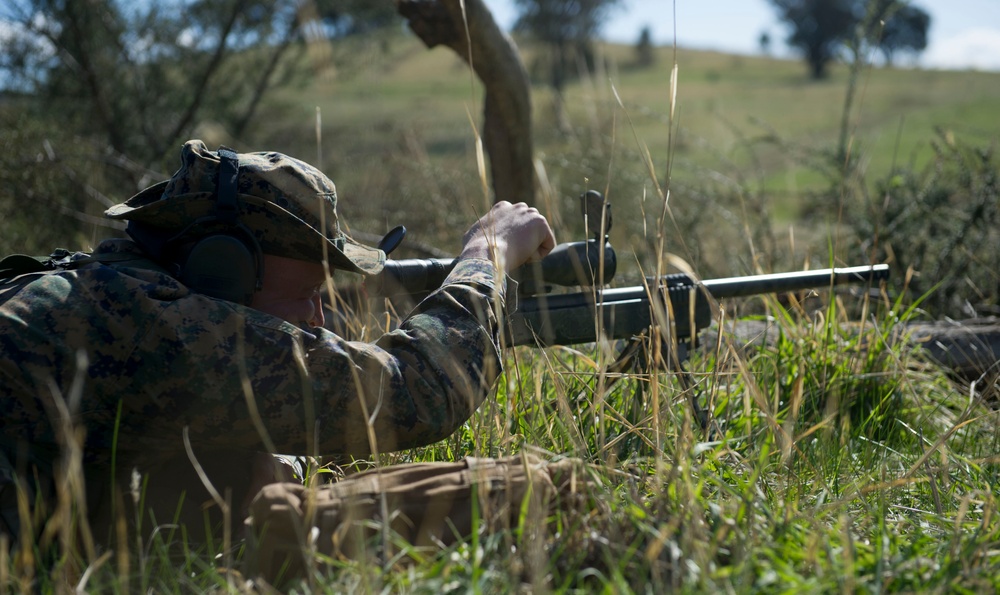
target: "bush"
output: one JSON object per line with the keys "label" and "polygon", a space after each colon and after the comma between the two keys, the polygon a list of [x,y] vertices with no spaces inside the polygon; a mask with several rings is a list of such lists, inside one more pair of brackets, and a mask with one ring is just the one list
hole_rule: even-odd
{"label": "bush", "polygon": [[[114,178],[106,153],[88,142],[68,134],[56,125],[30,119],[12,113],[0,112],[0,218],[3,222],[3,232],[0,236],[0,255],[19,253],[43,255],[58,247],[76,250],[90,249],[99,239],[114,234],[111,222],[103,219],[102,212],[106,207],[127,197],[132,189]],[[124,192],[115,190],[117,180],[117,188],[125,188]]]}
{"label": "bush", "polygon": [[898,288],[906,287],[916,296],[928,295],[922,304],[936,316],[971,316],[1000,313],[1000,279],[996,266],[1000,259],[1000,161],[993,147],[975,147],[943,135],[932,143],[936,157],[924,169],[899,168],[875,184],[875,193],[867,209],[851,209],[857,216],[851,223],[859,238],[869,238],[877,252],[886,259],[895,262],[894,268],[907,274],[896,276],[893,282]]}

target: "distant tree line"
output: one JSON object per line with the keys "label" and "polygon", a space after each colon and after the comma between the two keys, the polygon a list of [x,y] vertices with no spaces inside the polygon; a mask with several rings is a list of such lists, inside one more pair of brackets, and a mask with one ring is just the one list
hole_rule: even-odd
{"label": "distant tree line", "polygon": [[786,41],[792,47],[800,51],[809,67],[811,78],[820,79],[827,77],[829,64],[846,52],[852,57],[871,48],[878,48],[889,65],[897,53],[907,51],[919,53],[927,47],[927,34],[931,21],[930,15],[922,9],[900,0],[770,0],[780,19],[790,27],[791,31]]}
{"label": "distant tree line", "polygon": [[559,94],[567,82],[580,72],[582,64],[585,68],[592,68],[594,63],[593,42],[603,27],[610,13],[621,5],[621,0],[514,0],[519,13],[513,29],[546,45],[549,50],[542,55],[548,77],[548,84]]}
{"label": "distant tree line", "polygon": [[70,243],[82,226],[109,225],[97,212],[127,193],[153,181],[176,166],[176,148],[207,123],[232,140],[251,136],[265,97],[275,88],[309,76],[305,51],[317,35],[329,38],[367,32],[392,21],[393,2],[288,2],[284,0],[152,0],[144,3],[121,0],[3,0],[0,4],[0,162],[0,219],[4,220],[0,252],[44,250]]}

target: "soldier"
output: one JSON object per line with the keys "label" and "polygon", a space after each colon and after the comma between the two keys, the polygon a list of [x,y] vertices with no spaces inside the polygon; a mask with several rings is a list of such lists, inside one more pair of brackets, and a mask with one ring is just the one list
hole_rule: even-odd
{"label": "soldier", "polygon": [[61,476],[72,470],[72,444],[79,444],[90,518],[106,519],[119,487],[141,478],[133,487],[158,516],[145,524],[170,521],[179,506],[199,520],[208,494],[195,472],[195,460],[220,494],[229,494],[235,512],[244,509],[260,484],[284,477],[254,453],[368,455],[430,444],[449,435],[475,412],[499,374],[497,305],[503,303],[506,272],[552,249],[554,234],[541,214],[524,204],[499,203],[466,232],[456,266],[441,288],[421,303],[397,329],[372,343],[348,342],[325,329],[320,291],[333,269],[373,275],[383,267],[384,252],[357,243],[340,231],[334,183],[313,166],[279,153],[237,154],[225,148],[213,151],[195,139],[183,145],[180,169],[170,178],[107,210],[109,218],[127,221],[128,239],[105,240],[93,254],[69,254],[54,271],[25,274],[0,287],[0,530],[13,538],[40,529],[22,527],[17,501],[51,503]]}

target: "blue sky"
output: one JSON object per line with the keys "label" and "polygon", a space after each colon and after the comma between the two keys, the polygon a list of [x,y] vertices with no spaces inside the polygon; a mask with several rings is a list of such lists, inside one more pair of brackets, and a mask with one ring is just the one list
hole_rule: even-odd
{"label": "blue sky", "polygon": [[[922,66],[940,68],[971,68],[1000,71],[1000,0],[914,0],[912,4],[928,12],[932,18],[928,47],[918,63]],[[768,31],[773,41],[772,48],[777,55],[786,53],[783,41],[788,31],[775,17],[776,12],[766,0],[676,0],[676,21],[677,43],[683,47],[718,50],[737,53],[756,53],[761,32]],[[673,43],[674,21],[674,0],[622,0],[623,7],[613,14],[604,32],[604,37],[614,41],[634,43],[642,27],[648,25],[657,44]],[[517,16],[513,0],[484,0],[502,27],[509,27]]]}

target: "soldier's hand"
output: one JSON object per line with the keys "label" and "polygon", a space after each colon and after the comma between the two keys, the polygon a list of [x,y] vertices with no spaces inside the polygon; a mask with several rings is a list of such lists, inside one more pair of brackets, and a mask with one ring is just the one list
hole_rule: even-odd
{"label": "soldier's hand", "polygon": [[467,231],[463,239],[463,248],[460,258],[484,258],[498,261],[507,273],[525,263],[542,258],[552,250],[556,243],[554,235],[546,219],[534,208],[522,202],[513,204],[505,200],[497,203]]}

